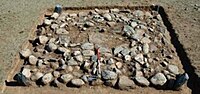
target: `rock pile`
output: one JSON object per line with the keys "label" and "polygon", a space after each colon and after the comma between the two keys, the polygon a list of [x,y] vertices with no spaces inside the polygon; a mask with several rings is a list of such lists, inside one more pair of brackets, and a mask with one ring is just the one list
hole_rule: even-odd
{"label": "rock pile", "polygon": [[140,86],[148,86],[151,84],[154,86],[162,86],[166,84],[168,80],[175,79],[175,75],[181,74],[176,62],[177,56],[170,42],[170,38],[167,30],[163,23],[160,15],[155,13],[155,11],[146,11],[138,10],[120,9],[115,8],[108,10],[101,10],[97,9],[80,12],[64,12],[60,14],[54,13],[50,16],[45,18],[43,24],[37,27],[35,38],[32,42],[32,48],[24,49],[19,53],[24,60],[24,64],[22,69],[22,73],[27,79],[45,85],[49,84],[55,86],[60,87],[63,85],[80,87],[87,84],[90,85],[102,85],[102,84],[123,89],[135,88],[136,84]]}

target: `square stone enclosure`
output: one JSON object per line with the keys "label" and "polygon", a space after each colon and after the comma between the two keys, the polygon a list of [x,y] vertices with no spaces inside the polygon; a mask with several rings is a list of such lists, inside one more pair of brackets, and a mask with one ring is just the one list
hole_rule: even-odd
{"label": "square stone enclosure", "polygon": [[67,7],[63,9],[61,14],[53,13],[53,9],[49,9],[41,19],[41,24],[37,26],[30,35],[29,39],[22,47],[22,49],[16,59],[17,64],[15,64],[13,69],[9,75],[13,76],[19,72],[27,79],[26,85],[49,85],[59,87],[67,86],[78,87],[90,85],[94,86],[97,85],[105,85],[122,89],[134,88],[135,85],[142,86],[160,86],[165,87],[170,79],[176,79],[176,75],[180,74],[184,72],[181,63],[174,47],[171,42],[171,38],[166,26],[162,19],[168,19],[161,15],[160,13],[159,7],[149,6],[97,6],[95,7]]}

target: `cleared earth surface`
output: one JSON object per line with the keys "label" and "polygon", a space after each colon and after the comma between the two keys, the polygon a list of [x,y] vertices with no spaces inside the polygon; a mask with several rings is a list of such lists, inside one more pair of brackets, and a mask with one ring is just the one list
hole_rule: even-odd
{"label": "cleared earth surface", "polygon": [[[21,94],[33,91],[32,93],[37,90],[39,94],[40,93],[49,93],[49,92],[53,94],[58,92],[62,93],[66,93],[66,91],[69,93],[85,93],[95,93],[93,92],[102,93],[149,93],[154,93],[152,94],[159,93],[171,93],[178,94],[176,93],[185,94],[191,94],[189,93],[198,94],[199,91],[197,87],[198,81],[196,74],[199,74],[198,69],[200,66],[200,61],[198,57],[200,54],[199,50],[200,48],[199,42],[200,38],[199,39],[200,20],[199,13],[200,15],[198,0],[192,0],[188,1],[180,0],[182,1],[174,0],[167,1],[161,0],[149,0],[151,1],[139,0],[135,1],[131,0],[95,0],[97,1],[91,0],[74,0],[73,2],[64,0],[51,0],[47,1],[35,0],[21,0],[17,2],[13,2],[12,0],[0,0],[0,11],[1,9],[0,18],[0,40],[1,38],[0,45],[1,43],[0,50],[0,58],[1,65],[0,70],[1,74],[0,77],[1,81],[1,85],[3,85],[9,71],[12,64],[11,62],[14,58],[16,54],[20,51],[20,47],[25,40],[27,39],[32,27],[39,23],[39,17],[43,12],[47,8],[52,8],[58,3],[64,6],[80,6],[103,5],[143,5],[158,4],[164,7],[166,11],[169,16],[170,22],[173,24],[174,30],[171,31],[173,35],[177,34],[178,38],[174,38],[171,40],[178,41],[173,43],[179,55],[184,67],[185,71],[189,73],[191,80],[188,81],[187,87],[185,86],[180,92],[174,91],[169,91],[157,90],[150,88],[139,88],[132,91],[119,91],[114,89],[104,88],[98,89],[100,88],[90,89],[89,88],[73,89],[69,88],[61,91],[58,91],[58,89],[53,89],[37,88],[11,87],[7,87],[5,93],[9,94],[15,92]],[[191,68],[190,63],[195,67],[196,67],[195,74],[193,68]]]}

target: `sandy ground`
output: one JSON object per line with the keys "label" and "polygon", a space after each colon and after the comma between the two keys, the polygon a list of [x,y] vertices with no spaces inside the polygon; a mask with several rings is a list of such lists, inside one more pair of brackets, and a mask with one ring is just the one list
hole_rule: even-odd
{"label": "sandy ground", "polygon": [[[177,51],[183,64],[185,71],[189,73],[191,79],[188,82],[186,89],[179,92],[157,90],[150,88],[144,89],[148,91],[153,91],[157,94],[162,93],[187,94],[193,93],[194,94],[198,94],[199,90],[198,87],[199,79],[196,75],[200,75],[200,57],[199,59],[200,51],[200,20],[200,12],[193,8],[195,4],[200,4],[200,0],[72,0],[56,0],[19,0],[15,1],[11,0],[1,0],[0,3],[0,45],[0,64],[1,62],[0,69],[0,85],[3,85],[7,76],[6,75],[11,69],[12,61],[15,56],[19,52],[21,44],[27,39],[32,27],[39,23],[39,17],[45,9],[54,7],[56,4],[60,4],[66,7],[69,6],[80,6],[103,5],[143,5],[158,4],[163,6],[169,16],[170,21],[172,24],[174,29],[171,31],[173,35],[178,37],[173,39],[175,41],[174,44]],[[103,88],[102,90],[96,89],[88,89],[84,88],[79,90],[75,89],[65,89],[73,92],[71,93],[88,93],[87,89],[91,94],[96,92],[101,93],[131,93],[130,91],[126,92],[108,88]],[[35,88],[30,90],[30,88],[18,87],[9,87],[5,93],[9,94],[16,91],[17,94],[21,94],[25,93],[29,91],[33,91],[38,90],[38,93],[47,93],[47,91],[43,91],[39,88]],[[148,92],[144,92],[142,88],[135,90],[135,92],[140,93],[150,93]],[[56,93],[57,90],[53,89],[48,92]],[[191,66],[192,65],[196,68],[195,72]]]}

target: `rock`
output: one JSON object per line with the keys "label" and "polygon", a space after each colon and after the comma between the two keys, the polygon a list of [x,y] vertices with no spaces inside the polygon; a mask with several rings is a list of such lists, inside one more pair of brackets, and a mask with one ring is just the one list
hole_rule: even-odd
{"label": "rock", "polygon": [[25,49],[21,51],[20,54],[21,56],[25,58],[29,57],[32,53],[30,49]]}
{"label": "rock", "polygon": [[95,26],[94,23],[93,23],[89,21],[85,22],[85,27],[91,27]]}
{"label": "rock", "polygon": [[91,50],[83,50],[82,52],[83,56],[87,56],[86,57],[95,55],[95,52]]}
{"label": "rock", "polygon": [[112,19],[112,18],[110,14],[106,13],[107,14],[103,14],[103,17],[106,19],[104,20],[111,21]]}
{"label": "rock", "polygon": [[22,73],[26,78],[30,78],[31,76],[31,70],[27,68],[23,68]]}
{"label": "rock", "polygon": [[55,62],[50,62],[50,67],[53,69],[57,69],[59,66],[59,64]]}
{"label": "rock", "polygon": [[108,80],[103,83],[107,86],[115,87],[117,83],[118,80],[116,79],[114,80]]}
{"label": "rock", "polygon": [[145,37],[144,36],[141,40],[142,43],[147,43],[148,45],[151,41],[149,38]]}
{"label": "rock", "polygon": [[56,87],[59,87],[60,88],[65,86],[63,83],[59,82],[59,80],[57,78],[53,80],[51,84]]}
{"label": "rock", "polygon": [[72,13],[68,15],[71,17],[75,17],[73,18],[77,17],[77,14],[76,13]]}
{"label": "rock", "polygon": [[72,85],[79,87],[84,85],[86,83],[81,79],[74,79],[72,80],[71,81]]}
{"label": "rock", "polygon": [[149,52],[149,46],[146,42],[144,45],[143,43],[143,50],[144,54],[148,54]]}
{"label": "rock", "polygon": [[131,26],[134,28],[138,25],[137,22],[133,21],[132,23],[131,21]]}
{"label": "rock", "polygon": [[89,14],[86,12],[79,12],[78,15],[79,17],[86,16]]}
{"label": "rock", "polygon": [[149,86],[150,82],[144,77],[136,77],[135,79],[138,84],[138,85],[145,86]]}
{"label": "rock", "polygon": [[143,17],[144,16],[144,12],[140,10],[136,10],[133,12],[133,16],[134,15],[138,17]]}
{"label": "rock", "polygon": [[64,28],[60,28],[56,30],[56,34],[69,34],[69,32]]}
{"label": "rock", "polygon": [[119,76],[118,84],[117,84],[119,89],[126,90],[130,89],[135,88],[135,83],[126,76],[121,76],[120,78]]}
{"label": "rock", "polygon": [[124,48],[120,53],[124,56],[129,54],[130,52],[131,51],[127,48]]}
{"label": "rock", "polygon": [[164,61],[160,63],[163,67],[165,67],[169,64],[165,61]]}
{"label": "rock", "polygon": [[94,44],[90,43],[85,43],[81,45],[81,48],[85,50],[90,50],[94,49]]}
{"label": "rock", "polygon": [[133,33],[130,37],[135,40],[140,41],[143,36],[144,32],[145,34],[144,30],[140,29],[136,29],[134,35]]}
{"label": "rock", "polygon": [[118,13],[120,10],[116,8],[114,8],[109,10],[111,11],[109,12],[114,13]]}
{"label": "rock", "polygon": [[37,57],[36,57],[32,55],[30,55],[28,61],[29,59],[29,63],[32,65],[36,65],[37,61],[38,61]]}
{"label": "rock", "polygon": [[63,83],[67,83],[73,79],[73,75],[71,74],[64,74],[60,77]]}
{"label": "rock", "polygon": [[118,69],[121,69],[123,65],[121,62],[116,62],[115,64]]}
{"label": "rock", "polygon": [[53,75],[50,73],[45,74],[42,78],[42,80],[43,84],[47,84],[51,82],[53,79]]}
{"label": "rock", "polygon": [[73,54],[74,56],[81,55],[81,51],[74,51]]}
{"label": "rock", "polygon": [[136,41],[132,40],[134,41],[131,41],[131,45],[129,46],[134,47],[136,45]]}
{"label": "rock", "polygon": [[67,72],[72,72],[73,71],[73,67],[71,66],[67,66],[66,69]]}
{"label": "rock", "polygon": [[36,73],[32,75],[30,79],[33,81],[36,81],[41,78],[44,74],[40,72],[36,72]]}
{"label": "rock", "polygon": [[143,77],[143,72],[139,70],[136,70],[135,73],[135,77]]}
{"label": "rock", "polygon": [[129,55],[125,55],[124,57],[125,61],[131,61],[131,56]]}
{"label": "rock", "polygon": [[114,59],[112,58],[110,58],[107,63],[110,64],[110,65],[115,63]]}
{"label": "rock", "polygon": [[82,61],[84,60],[82,55],[79,55],[75,56],[75,59],[80,62],[84,62]]}
{"label": "rock", "polygon": [[102,78],[105,80],[113,80],[117,78],[117,74],[115,72],[107,70],[103,70],[105,71],[102,71]]}
{"label": "rock", "polygon": [[58,47],[58,51],[62,53],[70,53],[71,52],[70,49],[68,49],[64,47]]}
{"label": "rock", "polygon": [[135,33],[135,31],[131,26],[127,25],[125,25],[123,29],[124,33],[129,37],[133,34]]}
{"label": "rock", "polygon": [[55,30],[59,27],[58,24],[52,24],[51,27],[52,30]]}
{"label": "rock", "polygon": [[58,71],[53,71],[53,73],[52,73],[55,78],[61,77],[60,76],[60,72]]}
{"label": "rock", "polygon": [[110,27],[114,27],[116,24],[116,22],[107,22],[106,24]]}
{"label": "rock", "polygon": [[114,55],[116,55],[121,52],[124,48],[120,46],[117,46],[114,50]]}
{"label": "rock", "polygon": [[104,83],[101,79],[97,79],[91,82],[92,87],[93,86],[95,86],[102,85]]}
{"label": "rock", "polygon": [[154,52],[158,50],[158,49],[155,45],[151,44],[150,43],[150,47],[148,48],[150,48],[150,52]]}
{"label": "rock", "polygon": [[53,43],[49,43],[47,47],[47,49],[50,53],[51,52],[57,49],[57,45]]}
{"label": "rock", "polygon": [[40,43],[42,44],[46,44],[49,39],[48,37],[44,36],[39,36],[38,38]]}
{"label": "rock", "polygon": [[134,58],[136,61],[143,65],[144,63],[143,59],[144,60],[143,54],[137,54]]}
{"label": "rock", "polygon": [[60,44],[65,46],[66,47],[67,47],[70,41],[70,37],[65,35],[59,35],[59,42]]}
{"label": "rock", "polygon": [[168,68],[168,71],[172,73],[177,75],[178,73],[179,75],[179,70],[177,66],[173,65],[168,65],[167,70]]}
{"label": "rock", "polygon": [[157,85],[162,86],[167,82],[167,80],[164,74],[160,73],[157,73],[157,74],[153,76],[150,80],[153,85]]}
{"label": "rock", "polygon": [[55,12],[51,15],[51,18],[56,19],[59,17],[59,14]]}
{"label": "rock", "polygon": [[74,66],[78,65],[78,62],[76,61],[72,58],[68,61],[67,60],[67,65],[70,66]]}
{"label": "rock", "polygon": [[45,19],[44,22],[45,25],[51,25],[51,24],[53,21],[54,20]]}

